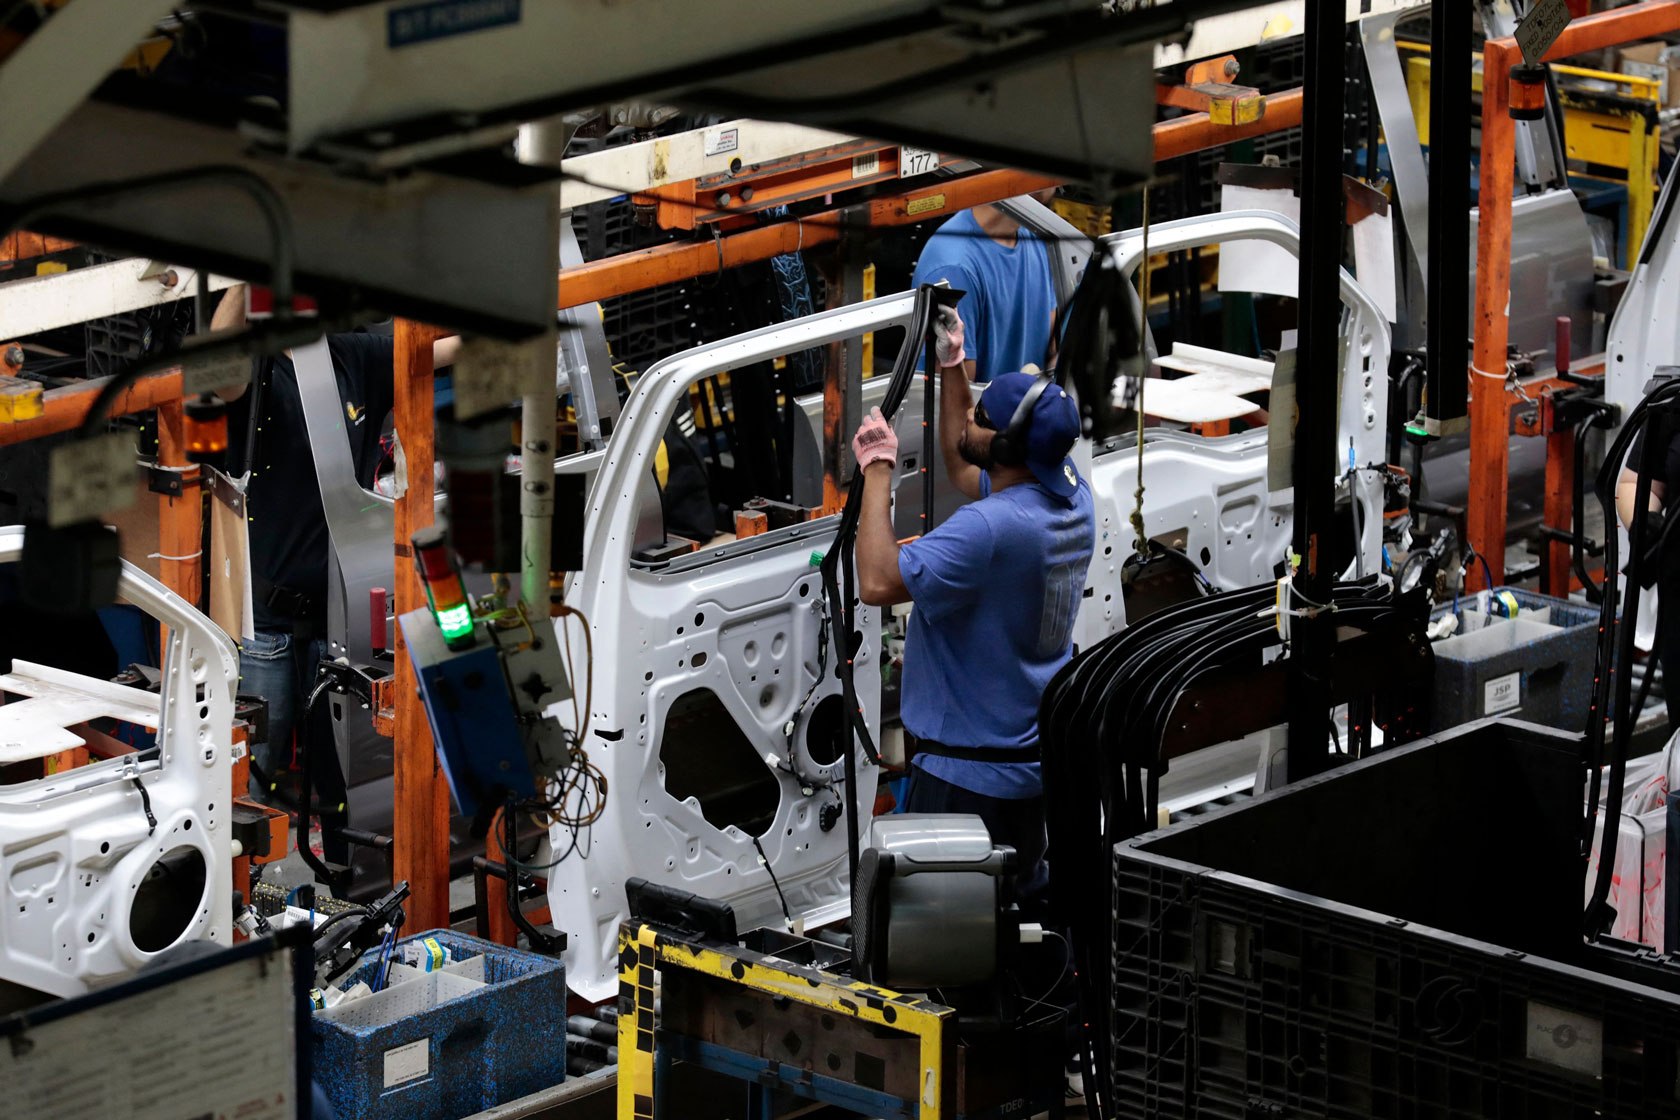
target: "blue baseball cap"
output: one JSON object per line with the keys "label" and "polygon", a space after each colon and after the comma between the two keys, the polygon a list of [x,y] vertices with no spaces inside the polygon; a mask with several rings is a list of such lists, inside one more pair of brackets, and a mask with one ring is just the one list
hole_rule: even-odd
{"label": "blue baseball cap", "polygon": [[[1050,384],[1033,405],[1031,422],[1027,430],[1027,466],[1042,485],[1064,500],[1071,499],[1077,491],[1081,480],[1069,453],[1081,434],[1081,423],[1075,400],[1061,386]],[[995,377],[984,389],[980,399],[986,415],[1002,432],[1039,376],[1025,372],[1012,372]]]}

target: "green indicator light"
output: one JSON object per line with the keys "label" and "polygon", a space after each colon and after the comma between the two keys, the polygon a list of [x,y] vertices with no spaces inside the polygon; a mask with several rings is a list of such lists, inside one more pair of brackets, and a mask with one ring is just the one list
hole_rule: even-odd
{"label": "green indicator light", "polygon": [[473,629],[473,621],[469,607],[465,603],[437,612],[437,621],[446,642],[451,644],[461,638],[470,636]]}

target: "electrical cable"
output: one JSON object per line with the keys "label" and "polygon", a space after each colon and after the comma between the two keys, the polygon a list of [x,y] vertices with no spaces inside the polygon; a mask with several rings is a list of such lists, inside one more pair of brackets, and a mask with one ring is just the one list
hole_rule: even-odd
{"label": "electrical cable", "polygon": [[[312,725],[316,706],[332,685],[332,678],[321,674],[309,693],[301,711],[295,730],[302,762],[302,792],[297,808],[299,815],[297,848],[299,855],[321,881],[329,886],[338,884],[343,876],[329,868],[322,858],[315,855],[309,839],[312,820],[318,810],[322,815],[323,845],[326,839],[325,806],[317,806],[314,800],[314,778],[313,757],[315,746]],[[335,811],[342,814],[344,806],[339,804]]]}
{"label": "electrical cable", "polygon": [[325,932],[342,922],[358,916],[364,917],[371,914],[367,907],[359,904],[351,904],[344,909],[335,912],[324,920],[321,925],[314,928],[313,935],[317,943]]}
{"label": "electrical cable", "polygon": [[[1630,706],[1637,614],[1647,566],[1653,559],[1646,549],[1647,517],[1635,516],[1629,528],[1629,558],[1625,588],[1618,587],[1619,553],[1615,491],[1622,467],[1636,438],[1652,441],[1657,432],[1671,432],[1680,396],[1680,378],[1660,381],[1631,412],[1607,451],[1594,486],[1605,520],[1605,572],[1595,664],[1594,682],[1586,729],[1585,756],[1589,784],[1586,811],[1579,825],[1578,842],[1584,859],[1590,853],[1601,802],[1604,816],[1597,871],[1583,917],[1584,935],[1593,940],[1605,934],[1615,917],[1615,909],[1607,902],[1614,874],[1627,757],[1635,716]],[[1636,470],[1634,510],[1648,509],[1652,479],[1643,462]],[[1606,753],[1605,726],[1614,725],[1609,745],[1608,785],[1605,781]],[[1658,421],[1666,426],[1647,433]]]}
{"label": "electrical cable", "polygon": [[752,842],[764,867],[769,874],[788,927],[791,931],[794,924],[786,899],[770,861],[762,846],[760,839],[756,836],[752,836]]}
{"label": "electrical cable", "polygon": [[[854,470],[833,543],[821,559],[820,570],[836,652],[836,671],[842,684],[844,778],[849,804],[844,813],[847,822],[849,882],[856,883],[859,858],[859,826],[855,794],[857,787],[856,746],[861,745],[870,764],[880,766],[880,757],[855,694],[854,660],[862,639],[855,629],[854,587],[856,533],[861,512],[864,472]],[[879,408],[890,424],[907,394],[917,364],[918,352],[932,347],[932,328],[936,306],[956,306],[964,292],[925,284],[917,294],[910,324]],[[917,346],[914,340],[925,340],[925,345]],[[931,353],[923,359],[932,365]]]}

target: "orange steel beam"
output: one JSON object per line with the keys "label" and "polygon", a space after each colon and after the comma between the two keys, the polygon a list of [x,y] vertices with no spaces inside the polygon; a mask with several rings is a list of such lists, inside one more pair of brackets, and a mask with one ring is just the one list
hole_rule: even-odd
{"label": "orange steel beam", "polygon": [[[710,242],[664,245],[563,269],[559,275],[561,309],[701,276],[838,240],[842,210],[837,210],[735,233]],[[1060,184],[1059,180],[1017,171],[997,170],[969,175],[905,194],[869,202],[868,225],[885,226],[913,223]],[[1299,89],[1267,96],[1262,119],[1249,124],[1232,126],[1215,124],[1206,113],[1191,114],[1154,126],[1156,161],[1169,160],[1210,148],[1301,125],[1303,94]]]}
{"label": "orange steel beam", "polygon": [[1297,89],[1266,96],[1260,120],[1241,125],[1215,124],[1207,113],[1192,114],[1157,124],[1154,129],[1155,157],[1158,163],[1211,148],[1297,126],[1302,123],[1303,90]]}
{"label": "orange steel beam", "polygon": [[[1505,388],[1511,253],[1510,247],[1514,157],[1514,124],[1509,115],[1509,71],[1522,57],[1513,37],[1485,43],[1477,252],[1478,260],[1470,393],[1470,475],[1466,527],[1471,544],[1488,562],[1497,579],[1503,568],[1507,513],[1510,411],[1520,398]],[[1545,56],[1550,61],[1627,42],[1680,31],[1680,0],[1647,0],[1641,3],[1572,20]],[[1471,587],[1479,589],[1484,581],[1478,564],[1470,570]]]}
{"label": "orange steel beam", "polygon": [[[563,309],[631,292],[704,275],[839,240],[844,209],[838,209],[764,226],[707,242],[671,244],[615,256],[562,270],[559,275],[559,307]],[[1061,180],[1013,170],[996,170],[969,175],[902,195],[869,201],[867,219],[858,226],[890,226],[914,223],[1001,199],[1061,185]]]}
{"label": "orange steel beam", "polygon": [[0,270],[13,267],[17,262],[47,255],[76,247],[77,242],[23,231],[17,231],[0,237]]}
{"label": "orange steel beam", "polygon": [[[449,924],[448,886],[450,798],[438,760],[400,625],[393,657],[395,685],[393,865],[395,880],[408,880],[411,893],[406,905],[409,929],[441,928]],[[432,343],[443,331],[400,318],[395,323],[395,388],[394,421],[412,483],[395,505],[395,608],[399,615],[426,606],[425,592],[411,560],[410,538],[415,531],[433,523],[433,469],[435,448]]]}
{"label": "orange steel beam", "polygon": [[[73,430],[79,426],[94,398],[107,381],[103,378],[48,390],[43,395],[43,410],[41,415],[30,419],[0,424],[0,447],[43,436]],[[120,394],[109,411],[112,416],[145,411],[171,400],[179,400],[181,393],[180,369],[173,368],[142,376]]]}

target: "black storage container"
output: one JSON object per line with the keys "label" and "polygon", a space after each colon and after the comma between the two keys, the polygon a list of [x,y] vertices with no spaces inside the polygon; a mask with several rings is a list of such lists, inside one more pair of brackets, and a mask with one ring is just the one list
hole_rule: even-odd
{"label": "black storage container", "polygon": [[[1594,669],[1599,612],[1596,606],[1512,588],[1496,588],[1497,593],[1509,594],[1519,606],[1515,617],[1490,617],[1475,610],[1477,596],[1466,597],[1459,605],[1464,628],[1451,637],[1433,643],[1436,667],[1431,729],[1439,732],[1480,718],[1499,716],[1519,718],[1569,731],[1581,731],[1586,727]],[[1449,606],[1432,612],[1435,619],[1452,612]]]}
{"label": "black storage container", "polygon": [[1520,721],[1481,721],[1181,825],[1118,844],[1114,856],[1114,1015],[1112,1045],[1118,1115],[1133,1117],[1354,1117],[1447,1118],[1680,1117],[1680,963],[1619,944],[1585,945],[1578,934],[1586,889],[1575,833],[1582,810],[1583,773],[1579,737]]}

